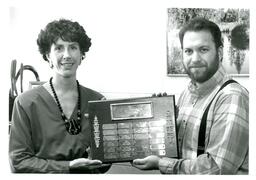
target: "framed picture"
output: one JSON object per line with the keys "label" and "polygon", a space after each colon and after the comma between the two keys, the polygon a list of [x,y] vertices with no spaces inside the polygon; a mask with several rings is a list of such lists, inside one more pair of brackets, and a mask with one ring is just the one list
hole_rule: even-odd
{"label": "framed picture", "polygon": [[223,47],[223,59],[222,63],[228,74],[235,76],[249,76],[249,40],[250,18],[249,9],[226,9],[222,8],[218,9],[192,8],[168,8],[167,11],[168,16],[167,29],[167,72],[168,76],[185,76],[186,74],[182,62],[182,52],[178,35],[180,28],[185,24],[193,18],[198,17],[203,17],[210,20],[214,22],[219,26],[222,33]]}

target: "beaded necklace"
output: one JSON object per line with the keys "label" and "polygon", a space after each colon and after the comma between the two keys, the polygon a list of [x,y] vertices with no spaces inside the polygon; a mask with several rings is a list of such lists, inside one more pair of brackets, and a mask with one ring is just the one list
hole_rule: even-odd
{"label": "beaded necklace", "polygon": [[67,130],[69,134],[74,135],[76,135],[80,133],[81,131],[81,112],[80,95],[80,86],[78,80],[75,82],[77,82],[78,100],[77,120],[73,119],[68,120],[68,119],[65,115],[62,108],[56,93],[52,83],[52,76],[50,79],[50,86],[59,109],[60,110],[62,119],[65,123],[66,130]]}

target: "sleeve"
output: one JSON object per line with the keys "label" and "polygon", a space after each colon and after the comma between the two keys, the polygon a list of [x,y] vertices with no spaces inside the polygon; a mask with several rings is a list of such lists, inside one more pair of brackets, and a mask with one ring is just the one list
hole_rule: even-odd
{"label": "sleeve", "polygon": [[217,100],[211,117],[213,117],[213,123],[210,129],[209,137],[209,141],[206,148],[205,154],[203,154],[194,159],[178,159],[164,158],[160,159],[159,164],[159,168],[162,173],[179,174],[236,174],[243,163],[248,169],[248,163],[246,166],[246,161],[248,161],[249,133],[249,100],[248,95],[240,92],[235,92],[230,94],[223,93]]}
{"label": "sleeve", "polygon": [[59,161],[47,159],[43,159],[36,156],[35,150],[33,146],[31,134],[31,130],[30,121],[24,109],[19,101],[19,97],[17,97],[15,101],[13,109],[12,122],[9,143],[9,152],[10,164],[12,172],[17,173],[69,173],[69,161]]}

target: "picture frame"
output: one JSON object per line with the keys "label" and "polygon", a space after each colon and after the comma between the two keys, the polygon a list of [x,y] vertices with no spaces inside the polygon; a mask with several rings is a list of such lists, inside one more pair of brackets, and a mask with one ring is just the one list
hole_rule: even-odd
{"label": "picture frame", "polygon": [[167,8],[167,30],[166,34],[167,38],[167,76],[187,76],[182,63],[182,50],[180,46],[180,42],[178,34],[182,26],[192,19],[196,17],[203,17],[218,24],[222,33],[223,47],[223,58],[222,63],[228,74],[232,76],[249,76],[249,46],[250,14],[249,9],[234,9],[230,8],[226,9],[222,8],[217,9],[203,8]]}

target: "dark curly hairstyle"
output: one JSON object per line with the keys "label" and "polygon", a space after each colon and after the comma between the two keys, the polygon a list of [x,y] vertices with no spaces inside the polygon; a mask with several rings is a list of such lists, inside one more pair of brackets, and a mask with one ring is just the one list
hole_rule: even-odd
{"label": "dark curly hairstyle", "polygon": [[215,43],[215,45],[216,49],[221,46],[223,45],[222,40],[220,28],[219,29],[218,25],[213,22],[201,17],[197,17],[193,19],[180,30],[179,34],[180,44],[181,42],[181,47],[183,50],[183,40],[184,36],[187,31],[209,31],[211,34]]}
{"label": "dark curly hairstyle", "polygon": [[44,60],[49,61],[47,58],[47,54],[51,53],[50,52],[51,45],[55,43],[60,38],[65,41],[73,42],[77,42],[79,45],[82,55],[85,55],[85,52],[88,52],[91,45],[91,40],[87,35],[84,29],[78,22],[74,22],[70,20],[62,19],[58,20],[56,20],[49,23],[47,25],[44,30],[41,30],[38,36],[37,42],[39,49],[39,51],[42,55]]}

